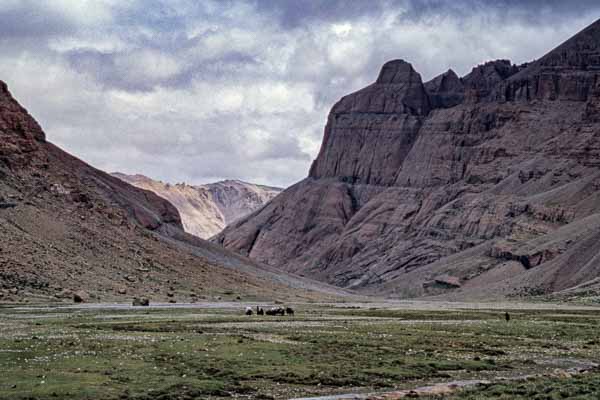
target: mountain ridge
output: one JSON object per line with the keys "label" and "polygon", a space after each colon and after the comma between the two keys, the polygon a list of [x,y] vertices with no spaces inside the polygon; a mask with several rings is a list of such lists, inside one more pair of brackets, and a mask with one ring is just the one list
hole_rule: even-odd
{"label": "mountain ridge", "polygon": [[12,96],[4,82],[0,81],[0,302],[42,302],[73,301],[75,292],[79,299],[95,302],[131,302],[132,297],[145,297],[154,302],[194,302],[203,299],[274,299],[281,298],[312,299],[333,298],[345,294],[337,289],[295,276],[275,273],[271,267],[263,265],[184,232],[180,216],[175,207],[152,192],[137,188],[89,165],[48,142],[40,125]]}
{"label": "mountain ridge", "polygon": [[177,208],[181,216],[185,231],[201,238],[207,239],[221,232],[226,226],[247,215],[261,207],[277,195],[282,189],[264,185],[259,185],[233,179],[225,180],[208,184],[192,185],[181,183],[173,184],[155,180],[141,174],[129,175],[116,172],[111,174],[124,181],[133,185],[150,191],[167,200]]}
{"label": "mountain ridge", "polygon": [[342,98],[332,108],[325,127],[322,146],[305,180],[291,186],[263,209],[226,228],[214,241],[258,260],[340,286],[400,297],[435,296],[488,298],[553,293],[576,286],[600,275],[598,242],[600,226],[595,216],[600,212],[600,117],[600,20],[536,61],[518,66],[505,59],[482,63],[462,78],[448,71],[425,83],[408,63],[399,59],[385,63],[375,83]]}

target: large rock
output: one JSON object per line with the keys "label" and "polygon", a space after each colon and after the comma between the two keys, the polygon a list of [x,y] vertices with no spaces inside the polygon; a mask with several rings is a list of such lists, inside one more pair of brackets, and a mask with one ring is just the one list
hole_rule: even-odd
{"label": "large rock", "polygon": [[73,301],[76,303],[83,303],[88,302],[90,298],[89,294],[86,291],[80,290],[73,294]]}
{"label": "large rock", "polygon": [[[325,129],[322,147],[306,179],[283,192],[266,207],[231,226],[215,239],[218,243],[266,263],[339,285],[379,294],[386,293],[402,297],[445,293],[452,297],[480,296],[484,298],[561,290],[600,276],[597,223],[600,210],[600,121],[595,112],[600,109],[600,21],[596,23],[539,60],[518,67],[505,60],[484,63],[460,79],[451,70],[424,84],[409,64],[398,60],[385,64],[375,83],[341,99],[331,110]],[[453,277],[452,284],[440,282],[440,275]]]}
{"label": "large rock", "polygon": [[148,298],[143,298],[145,297],[139,298],[137,298],[137,297],[133,299],[132,304],[132,305],[137,307],[140,306],[149,306],[150,304],[150,302]]}

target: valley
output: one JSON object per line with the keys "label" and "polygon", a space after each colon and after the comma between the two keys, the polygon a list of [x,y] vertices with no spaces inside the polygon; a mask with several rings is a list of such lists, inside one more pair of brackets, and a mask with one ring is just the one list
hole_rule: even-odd
{"label": "valley", "polygon": [[183,183],[172,184],[154,180],[142,175],[128,175],[120,173],[112,173],[111,175],[139,188],[151,191],[173,204],[180,213],[184,230],[189,233],[206,240],[219,233],[228,225],[264,206],[269,201],[282,191],[282,189],[235,180],[229,180],[201,185],[191,185]]}
{"label": "valley", "polygon": [[[257,303],[201,302],[196,304],[135,307],[111,305],[1,307],[0,312],[0,399],[194,399],[254,398],[259,399],[280,399],[321,397],[325,399],[394,399],[408,397],[426,398],[444,393],[450,398],[527,399],[545,395],[549,389],[557,396],[593,400],[600,396],[600,372],[597,356],[600,352],[597,330],[600,323],[600,308],[574,305],[507,303],[382,302],[360,301],[344,303],[287,303],[296,311],[293,317],[243,316],[243,308]],[[510,313],[510,321],[505,321],[505,311]],[[273,303],[258,303],[266,307]]]}
{"label": "valley", "polygon": [[350,1],[63,1],[47,2],[0,2],[0,223],[0,400],[391,400],[408,398],[463,400],[600,400],[600,22],[589,1],[584,8],[569,2],[502,2],[499,8],[490,2]]}

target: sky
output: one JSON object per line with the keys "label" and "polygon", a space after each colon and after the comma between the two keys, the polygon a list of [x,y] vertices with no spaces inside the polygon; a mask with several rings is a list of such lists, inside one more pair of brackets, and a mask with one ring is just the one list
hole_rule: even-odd
{"label": "sky", "polygon": [[168,182],[205,183],[227,178],[285,187],[304,178],[320,147],[327,114],[336,100],[373,82],[383,62],[399,57],[411,63],[426,81],[452,67],[462,77],[476,65],[492,59],[508,59],[518,64],[538,58],[600,17],[600,1],[506,0],[381,0],[242,0],[0,0],[0,80],[5,81],[18,101],[29,110],[45,130],[48,140],[96,167],[110,172],[139,173]]}

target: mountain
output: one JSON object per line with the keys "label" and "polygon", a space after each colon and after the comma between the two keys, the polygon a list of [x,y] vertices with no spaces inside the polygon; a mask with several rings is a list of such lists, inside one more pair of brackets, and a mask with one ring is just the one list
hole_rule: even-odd
{"label": "mountain", "polygon": [[341,294],[339,290],[286,274],[242,257],[184,232],[179,213],[172,204],[151,192],[137,188],[90,166],[48,142],[40,126],[13,98],[5,83],[0,81],[0,302],[72,300],[74,293],[84,291],[79,295],[92,301],[111,301],[130,302],[133,296],[145,296],[154,301],[191,301],[221,297],[225,300],[285,298],[308,299],[332,298]]}
{"label": "mountain", "polygon": [[214,241],[259,261],[340,286],[398,297],[437,296],[448,298],[496,298],[554,293],[592,283],[600,276],[600,20],[538,60],[518,67],[507,60],[492,61],[476,67],[461,79],[452,69],[426,83],[407,61],[394,60],[385,64],[374,84],[342,98],[331,110],[325,128],[322,145],[306,179],[289,188],[262,209],[228,227]]}
{"label": "mountain", "polygon": [[172,184],[154,180],[142,175],[128,175],[120,173],[113,173],[112,175],[134,186],[150,191],[167,200],[176,207],[180,214],[185,231],[201,238],[210,238],[223,230],[225,226],[258,209],[280,193],[283,189],[248,183],[237,180],[227,180],[209,184],[192,186],[184,183]]}

